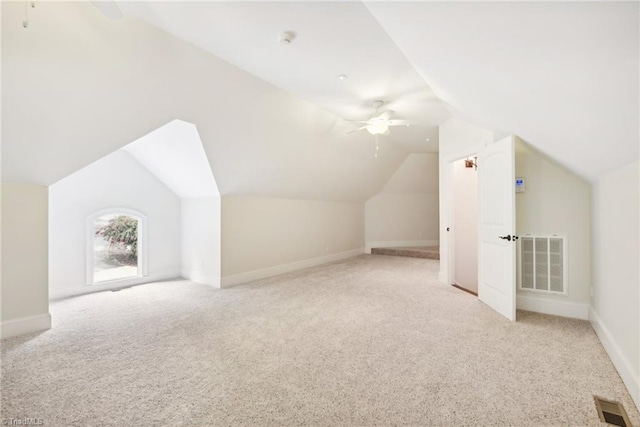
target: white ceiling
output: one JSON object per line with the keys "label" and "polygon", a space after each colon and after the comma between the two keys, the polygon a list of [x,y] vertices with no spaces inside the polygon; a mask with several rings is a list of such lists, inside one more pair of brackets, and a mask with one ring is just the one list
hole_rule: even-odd
{"label": "white ceiling", "polygon": [[[409,129],[392,129],[392,143],[403,144],[415,151],[437,151],[437,133],[435,127],[450,116],[449,110],[434,94],[362,3],[358,2],[119,2],[124,14],[139,18],[198,46],[252,74],[315,104],[345,119],[352,120],[366,119],[374,111],[370,104],[373,99],[387,100],[388,107],[396,112],[395,118],[408,119],[417,124]],[[293,31],[298,35],[290,45],[279,43],[278,36],[284,31]],[[343,81],[336,78],[342,73],[349,77]]]}
{"label": "white ceiling", "polygon": [[380,193],[410,194],[425,193],[438,193],[439,189],[438,181],[439,159],[437,153],[412,153],[405,160],[395,173],[387,182]]}
{"label": "white ceiling", "polygon": [[[422,126],[396,132],[393,143],[404,143],[417,152],[436,148],[425,144],[426,126],[437,125],[449,116],[449,111],[432,90],[457,114],[500,134],[514,133],[589,180],[638,157],[638,2],[364,2],[293,2],[119,2],[125,14],[135,16],[190,42],[271,83],[349,120],[367,117],[369,100],[380,98],[388,100],[400,117],[416,121]],[[290,46],[279,43],[276,36],[286,29],[299,34]],[[344,83],[335,77],[340,74],[350,75]]]}
{"label": "white ceiling", "polygon": [[209,163],[196,127],[192,124],[179,120],[174,120],[169,123],[131,143],[123,148],[178,196],[184,198],[216,197],[220,195]]}
{"label": "white ceiling", "polygon": [[408,155],[409,149],[386,138],[380,138],[380,157],[374,158],[374,138],[366,132],[347,135],[348,126],[332,113],[272,85],[156,27],[134,18],[111,21],[88,2],[41,2],[30,14],[29,29],[22,28],[23,2],[2,2],[2,178],[4,182],[27,182],[49,185],[176,119],[195,124],[221,195],[240,194],[270,197],[355,201],[363,201],[376,194]]}
{"label": "white ceiling", "polygon": [[[638,3],[474,3],[306,3],[119,3],[127,16],[121,20],[109,20],[88,2],[40,2],[30,13],[30,27],[22,28],[23,2],[2,2],[2,181],[38,183],[48,185],[177,118],[196,125],[221,194],[250,194],[276,197],[362,201],[377,193],[410,152],[434,150],[438,129],[426,127],[448,117],[447,108],[435,101],[429,87],[462,115],[495,132],[514,133],[589,179],[638,158]],[[394,128],[390,137],[384,138],[379,159],[373,158],[372,137],[365,132],[347,135],[350,125],[335,117],[362,118],[370,114],[366,104],[373,98],[387,98],[400,117],[419,121],[423,127]],[[277,34],[282,30],[298,31],[298,39],[288,47],[277,42]],[[154,25],[183,33],[176,37]],[[336,79],[340,73],[350,74],[346,83]],[[133,14],[155,24],[150,25],[129,15]],[[423,142],[429,134],[432,146]]]}
{"label": "white ceiling", "polygon": [[639,2],[367,2],[367,7],[404,54],[441,98],[468,118],[490,130],[516,134],[556,160],[592,181],[605,172],[638,159],[639,99]]}

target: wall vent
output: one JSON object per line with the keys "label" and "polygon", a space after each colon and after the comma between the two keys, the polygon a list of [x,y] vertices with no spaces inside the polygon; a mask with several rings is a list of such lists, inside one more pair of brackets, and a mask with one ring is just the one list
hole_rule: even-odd
{"label": "wall vent", "polygon": [[567,240],[564,236],[522,235],[519,239],[519,273],[518,277],[519,289],[530,291],[567,295]]}
{"label": "wall vent", "polygon": [[594,396],[595,403],[599,418],[602,422],[617,426],[626,427],[632,427],[626,412],[621,403],[604,399],[597,396]]}

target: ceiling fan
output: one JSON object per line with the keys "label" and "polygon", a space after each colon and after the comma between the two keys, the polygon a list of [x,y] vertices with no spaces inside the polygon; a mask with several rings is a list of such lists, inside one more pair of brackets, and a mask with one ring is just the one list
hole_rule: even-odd
{"label": "ceiling fan", "polygon": [[389,127],[396,126],[410,126],[411,122],[404,120],[392,120],[391,118],[396,113],[391,110],[380,111],[384,104],[384,101],[380,100],[373,100],[371,105],[375,110],[374,114],[368,119],[364,121],[353,121],[351,122],[363,124],[360,128],[353,130],[347,133],[353,133],[365,129],[372,135],[390,135]]}

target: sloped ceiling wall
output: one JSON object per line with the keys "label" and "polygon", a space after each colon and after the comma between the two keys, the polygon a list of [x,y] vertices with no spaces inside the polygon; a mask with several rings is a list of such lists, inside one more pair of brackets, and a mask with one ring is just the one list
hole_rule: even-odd
{"label": "sloped ceiling wall", "polygon": [[545,153],[584,177],[593,180],[605,172],[638,158],[639,89],[639,2],[366,2],[367,7],[439,97],[476,123],[494,131],[516,134]]}
{"label": "sloped ceiling wall", "polygon": [[382,189],[380,193],[438,193],[438,189],[439,158],[437,153],[411,153],[389,180]]}
{"label": "sloped ceiling wall", "polygon": [[380,193],[368,200],[365,204],[365,245],[368,250],[372,247],[433,244],[439,239],[439,158],[438,153],[412,153],[407,158],[384,186]]}
{"label": "sloped ceiling wall", "polygon": [[220,197],[219,191],[203,149],[201,140],[194,125],[180,120],[175,120],[127,145],[122,149],[130,154],[148,170],[175,193],[178,197],[184,198]]}
{"label": "sloped ceiling wall", "polygon": [[405,149],[382,144],[380,156],[374,159],[372,137],[365,132],[346,135],[347,127],[338,117],[248,74],[209,54],[160,30],[135,20],[109,21],[87,2],[41,3],[30,14],[30,27],[26,30],[21,27],[23,3],[2,2],[2,142],[2,177],[5,182],[28,182],[48,185],[177,118],[196,124],[221,194],[247,194],[273,197],[363,201],[378,191],[407,156]]}
{"label": "sloped ceiling wall", "polygon": [[[111,22],[87,2],[52,3],[41,1],[31,13],[29,30],[22,29],[23,2],[2,2],[2,142],[3,181],[28,182],[48,185],[177,118],[196,124],[222,194],[248,194],[276,197],[363,201],[377,193],[408,153],[399,146],[383,145],[380,158],[373,158],[372,138],[364,132],[346,136],[347,126],[339,118],[154,27],[132,19]],[[368,9],[438,96],[470,120],[495,132],[514,133],[570,169],[591,180],[638,157],[638,2],[495,2],[365,2]]]}

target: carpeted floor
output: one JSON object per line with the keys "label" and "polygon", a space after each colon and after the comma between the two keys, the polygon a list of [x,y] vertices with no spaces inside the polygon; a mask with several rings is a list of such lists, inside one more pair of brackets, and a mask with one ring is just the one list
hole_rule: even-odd
{"label": "carpeted floor", "polygon": [[437,260],[365,255],[349,260],[223,290],[214,289],[185,281],[160,283],[68,299],[51,305],[55,329],[42,333],[2,341],[2,418],[42,418],[47,426],[61,426],[358,425],[599,426],[592,394],[623,401],[633,423],[640,425],[640,416],[588,322],[520,312],[517,324],[506,321],[469,294],[437,282]]}

